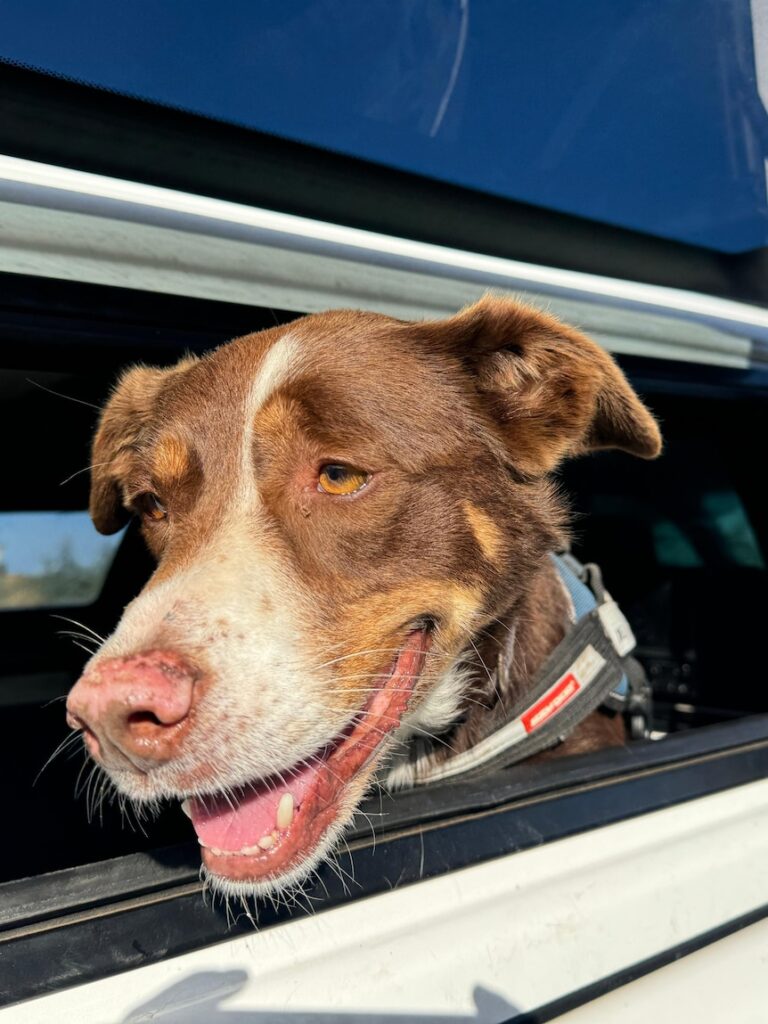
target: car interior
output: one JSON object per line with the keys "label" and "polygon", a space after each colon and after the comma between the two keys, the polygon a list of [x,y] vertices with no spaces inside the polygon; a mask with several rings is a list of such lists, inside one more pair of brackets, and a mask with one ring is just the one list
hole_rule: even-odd
{"label": "car interior", "polygon": [[[0,375],[0,413],[5,452],[0,511],[0,701],[5,738],[0,748],[0,800],[14,841],[4,843],[0,863],[0,883],[143,852],[181,850],[197,855],[190,824],[176,805],[142,821],[102,796],[77,741],[51,757],[68,736],[63,701],[88,655],[72,630],[104,635],[113,628],[125,604],[141,589],[153,566],[134,527],[98,545],[87,519],[89,442],[101,404],[122,367],[135,362],[170,364],[187,350],[201,352],[242,333],[288,320],[296,313],[0,274],[1,331],[6,341]],[[760,467],[765,464],[766,391],[745,383],[744,373],[626,356],[619,361],[663,426],[665,455],[652,464],[609,452],[574,461],[563,469],[559,481],[573,508],[573,551],[580,559],[600,564],[606,585],[629,618],[638,640],[636,653],[654,689],[653,738],[638,745],[660,747],[674,735],[709,729],[765,711],[760,640],[768,587],[765,559],[768,535]],[[383,832],[404,820],[439,816],[443,798],[424,791],[387,797],[390,814],[374,827]],[[561,770],[555,761],[534,773],[540,789]],[[524,764],[514,770],[525,781]]]}

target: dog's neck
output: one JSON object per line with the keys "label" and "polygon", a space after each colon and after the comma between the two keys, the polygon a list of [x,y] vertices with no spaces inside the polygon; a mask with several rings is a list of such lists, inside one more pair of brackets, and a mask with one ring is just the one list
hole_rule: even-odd
{"label": "dog's neck", "polygon": [[471,676],[466,688],[461,720],[455,724],[435,747],[434,755],[437,762],[472,747],[507,720],[510,709],[524,699],[545,660],[563,638],[569,626],[570,603],[553,563],[547,558],[524,592],[491,624],[473,638],[468,659]]}
{"label": "dog's neck", "polygon": [[[564,637],[571,623],[572,604],[552,560],[547,558],[524,592],[490,625],[473,638],[466,661],[470,675],[464,681],[461,715],[446,731],[428,743],[418,740],[419,755],[397,765],[391,780],[396,784],[411,784],[431,767],[471,748],[506,722],[511,708],[520,704],[531,689],[544,662]],[[599,746],[622,744],[624,737],[622,720],[595,712],[582,722],[555,750],[541,754],[539,758],[578,753]]]}

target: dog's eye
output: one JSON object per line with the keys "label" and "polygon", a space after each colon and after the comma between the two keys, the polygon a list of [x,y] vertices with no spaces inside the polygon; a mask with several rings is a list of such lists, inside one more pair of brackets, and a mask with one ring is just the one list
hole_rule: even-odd
{"label": "dog's eye", "polygon": [[369,482],[370,474],[363,470],[343,464],[327,464],[321,467],[318,478],[318,490],[333,495],[348,495],[359,491]]}
{"label": "dog's eye", "polygon": [[139,514],[145,519],[155,522],[159,522],[163,520],[167,517],[167,511],[160,501],[157,495],[151,492],[146,492],[139,495],[134,501],[134,507]]}

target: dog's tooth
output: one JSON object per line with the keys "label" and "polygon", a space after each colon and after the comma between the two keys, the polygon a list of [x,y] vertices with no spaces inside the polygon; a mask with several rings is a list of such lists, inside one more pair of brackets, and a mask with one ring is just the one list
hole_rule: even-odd
{"label": "dog's tooth", "polygon": [[182,811],[188,818],[192,819],[190,800],[186,798],[180,805]]}
{"label": "dog's tooth", "polygon": [[286,829],[292,822],[294,815],[294,800],[293,795],[289,792],[285,792],[281,798],[277,807],[276,822],[278,829]]}
{"label": "dog's tooth", "polygon": [[262,837],[258,842],[258,846],[262,849],[266,850],[271,848],[274,844],[275,840],[271,834],[269,834]]}

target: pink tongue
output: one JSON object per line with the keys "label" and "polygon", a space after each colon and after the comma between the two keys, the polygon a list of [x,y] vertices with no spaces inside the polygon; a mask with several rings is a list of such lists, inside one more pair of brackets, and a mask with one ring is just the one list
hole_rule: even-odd
{"label": "pink tongue", "polygon": [[294,808],[298,807],[307,791],[319,773],[319,767],[305,766],[298,771],[294,769],[285,783],[275,780],[269,785],[262,783],[255,787],[230,794],[229,799],[223,796],[196,798],[190,801],[192,823],[199,838],[204,845],[222,850],[235,852],[258,843],[259,839],[275,830],[278,805],[284,794],[290,792],[294,800]]}

